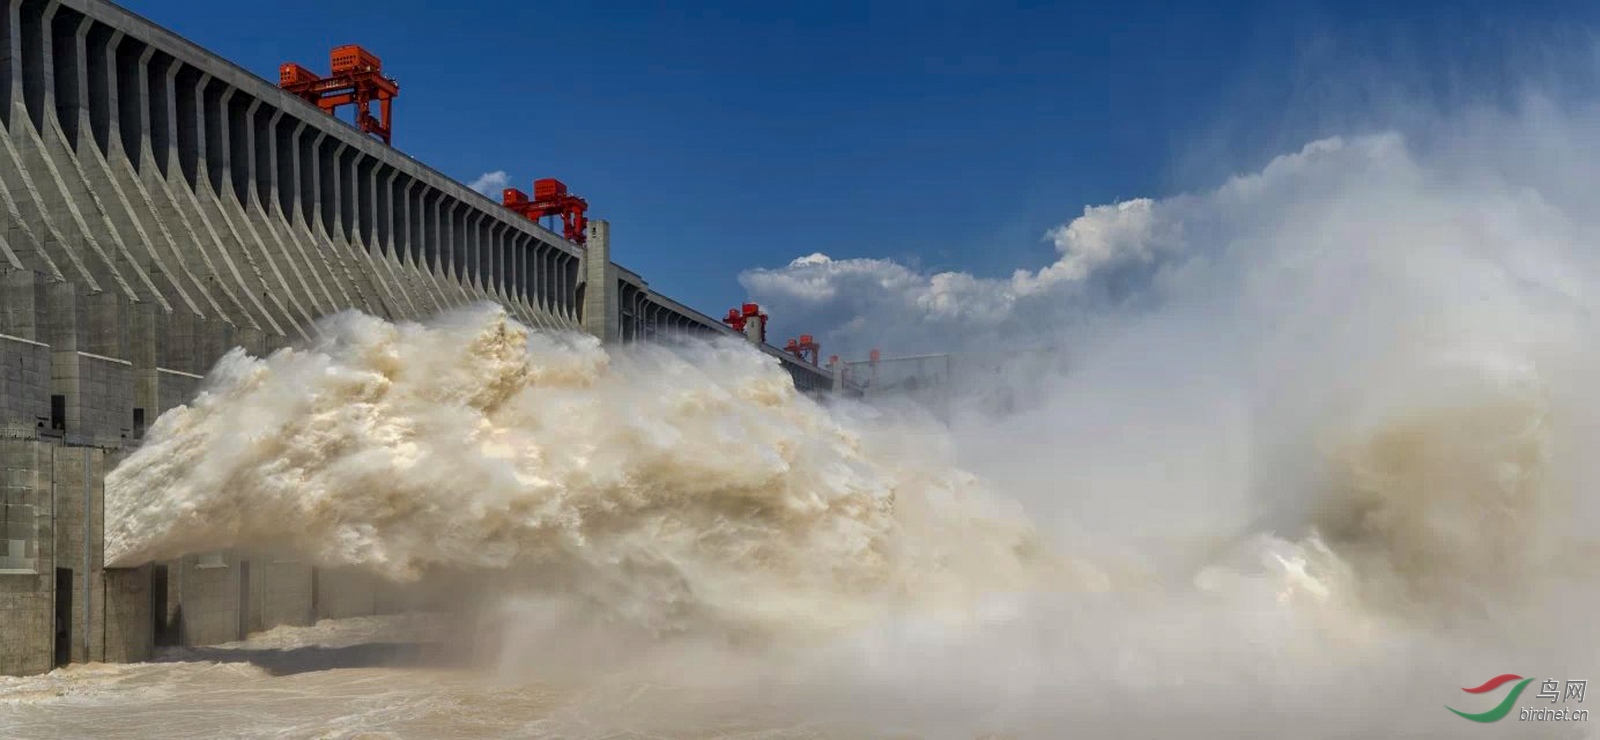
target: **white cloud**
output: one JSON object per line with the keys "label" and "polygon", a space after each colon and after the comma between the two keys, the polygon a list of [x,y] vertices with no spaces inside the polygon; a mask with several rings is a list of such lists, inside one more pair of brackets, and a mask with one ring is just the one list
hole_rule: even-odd
{"label": "white cloud", "polygon": [[483,174],[468,184],[470,188],[487,196],[498,200],[502,192],[510,184],[510,176],[505,171],[497,170]]}
{"label": "white cloud", "polygon": [[[1274,159],[1258,171],[1233,177],[1210,191],[1092,206],[1044,235],[1057,248],[1057,260],[1036,269],[1018,269],[1008,277],[982,277],[962,272],[929,273],[886,259],[832,259],[819,251],[776,269],[749,269],[739,278],[753,299],[767,306],[781,332],[810,331],[843,355],[860,355],[873,346],[896,352],[925,352],[1009,344],[1044,344],[1060,340],[1063,331],[1120,311],[1147,308],[1154,302],[1195,298],[1196,284],[1210,282],[1210,291],[1252,279],[1252,263],[1275,264],[1313,259],[1318,250],[1408,249],[1407,240],[1430,240],[1459,233],[1462,222],[1484,217],[1483,198],[1501,198],[1491,182],[1479,183],[1490,190],[1469,197],[1452,192],[1465,185],[1446,172],[1453,160],[1436,151],[1427,162],[1398,134],[1382,134],[1350,139],[1330,137]],[[1494,139],[1487,134],[1459,145],[1471,160]],[[1413,223],[1418,217],[1438,220],[1431,229],[1419,232]],[[1219,261],[1233,263],[1231,271],[1218,266]]]}
{"label": "white cloud", "polygon": [[1048,235],[1062,256],[1057,262],[1034,273],[1019,269],[1013,276],[1012,287],[1018,294],[1030,294],[1044,291],[1059,283],[1083,280],[1098,268],[1127,262],[1150,263],[1157,257],[1154,251],[1161,243],[1171,244],[1170,234],[1165,241],[1157,238],[1156,201],[1142,198],[1111,205],[1085,208],[1083,216],[1050,231]]}

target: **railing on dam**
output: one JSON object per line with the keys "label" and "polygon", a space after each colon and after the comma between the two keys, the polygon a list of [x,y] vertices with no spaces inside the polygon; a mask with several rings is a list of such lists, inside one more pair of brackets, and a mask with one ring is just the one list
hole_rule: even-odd
{"label": "railing on dam", "polygon": [[[77,285],[102,304],[146,304],[159,316],[185,315],[189,358],[156,357],[155,364],[194,370],[231,342],[262,350],[308,336],[315,318],[348,307],[391,318],[415,318],[476,300],[495,300],[535,327],[596,330],[607,340],[629,340],[688,330],[725,331],[718,321],[651,293],[645,281],[610,263],[607,241],[585,250],[262,79],[143,18],[102,0],[0,0],[0,123],[5,131],[0,159],[0,255],[9,266]],[[799,382],[819,384],[826,373],[777,353]],[[90,339],[90,344],[124,350],[114,336]]]}
{"label": "railing on dam", "polygon": [[870,398],[897,398],[917,404],[947,422],[958,410],[1004,415],[1037,407],[1046,394],[1050,383],[1065,372],[1069,355],[1063,348],[1052,346],[1018,349],[928,354],[845,363],[847,376]]}

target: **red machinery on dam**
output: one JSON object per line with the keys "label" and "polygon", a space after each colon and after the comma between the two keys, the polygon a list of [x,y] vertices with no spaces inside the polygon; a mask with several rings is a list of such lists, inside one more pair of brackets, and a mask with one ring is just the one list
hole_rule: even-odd
{"label": "red machinery on dam", "polygon": [[[377,137],[386,144],[392,144],[392,101],[398,94],[398,82],[382,74],[381,59],[356,44],[336,47],[330,54],[330,76],[323,77],[296,63],[287,62],[279,66],[279,87],[301,97],[331,115],[335,115],[338,108],[345,105],[354,105],[356,109],[355,126],[364,133]],[[369,109],[372,102],[379,103],[379,115],[375,118]]]}
{"label": "red machinery on dam", "polygon": [[539,223],[546,217],[559,216],[563,222],[563,238],[581,246],[586,244],[587,219],[586,214],[588,204],[586,200],[569,192],[565,184],[556,178],[543,178],[534,183],[534,195],[531,201],[527,194],[517,188],[506,188],[502,194],[502,205]]}

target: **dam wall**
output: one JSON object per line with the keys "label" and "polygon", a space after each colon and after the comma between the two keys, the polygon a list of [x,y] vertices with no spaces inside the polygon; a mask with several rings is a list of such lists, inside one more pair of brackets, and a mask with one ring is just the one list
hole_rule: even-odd
{"label": "dam wall", "polygon": [[[205,552],[125,571],[103,569],[104,475],[137,446],[156,417],[194,397],[213,363],[234,347],[259,355],[314,338],[317,319],[349,308],[400,321],[489,300],[532,328],[593,333],[608,342],[660,341],[679,336],[732,335],[721,322],[651,290],[645,279],[610,260],[610,223],[592,220],[581,247],[146,19],[101,0],[0,0],[0,475],[0,674],[32,674],[71,662],[143,660],[160,644],[203,645],[231,641],[261,629],[406,608],[403,595],[358,574],[322,571],[275,553]],[[835,375],[760,343],[809,394],[844,389]]]}

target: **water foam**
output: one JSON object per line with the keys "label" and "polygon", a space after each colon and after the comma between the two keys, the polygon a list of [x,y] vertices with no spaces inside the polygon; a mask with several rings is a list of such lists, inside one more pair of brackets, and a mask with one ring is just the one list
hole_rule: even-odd
{"label": "water foam", "polygon": [[697,619],[754,625],[851,622],[855,608],[880,600],[966,600],[959,592],[1020,587],[1050,562],[1026,521],[1002,508],[971,475],[952,475],[932,461],[875,457],[869,443],[795,388],[775,362],[736,344],[708,344],[680,352],[646,347],[608,353],[590,338],[536,334],[490,306],[428,324],[394,324],[352,313],[326,321],[320,343],[258,359],[236,351],[221,360],[200,398],[159,418],[146,445],[108,476],[107,563],[123,566],[233,546],[288,548],[324,566],[357,566],[403,582],[443,569],[509,571],[547,591],[581,594],[621,620],[672,629]]}

